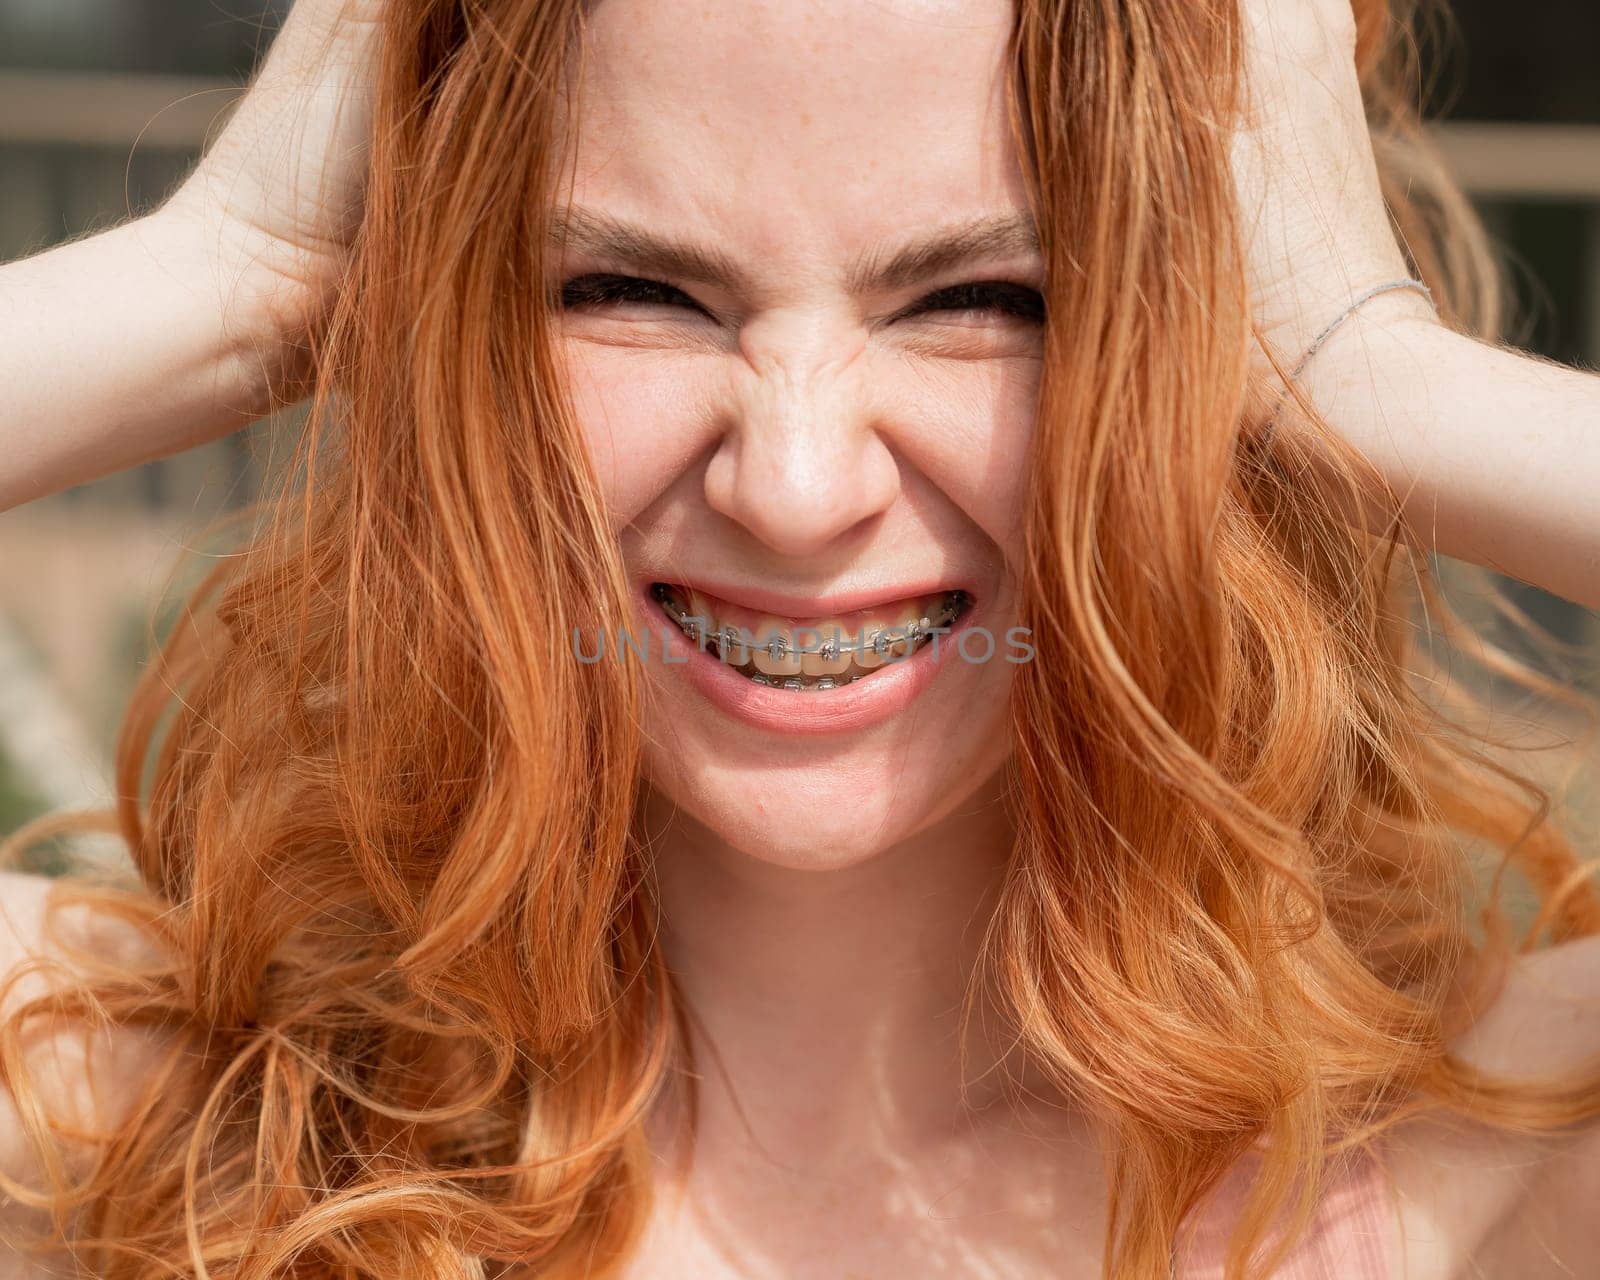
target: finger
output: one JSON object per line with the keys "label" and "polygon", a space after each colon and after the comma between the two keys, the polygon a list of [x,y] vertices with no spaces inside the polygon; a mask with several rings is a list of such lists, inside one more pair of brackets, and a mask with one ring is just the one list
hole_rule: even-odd
{"label": "finger", "polygon": [[256,79],[202,163],[209,184],[231,214],[275,238],[312,252],[323,252],[347,241],[359,216],[359,199],[370,127],[373,69],[381,34],[384,5],[378,0],[298,0],[273,43]]}

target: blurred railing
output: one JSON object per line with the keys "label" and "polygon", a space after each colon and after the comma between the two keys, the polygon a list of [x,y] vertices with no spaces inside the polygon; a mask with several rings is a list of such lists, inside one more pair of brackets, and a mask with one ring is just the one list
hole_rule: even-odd
{"label": "blurred railing", "polygon": [[43,71],[22,69],[0,69],[0,142],[57,147],[151,147],[176,149],[187,153],[199,150],[211,125],[241,93],[238,85],[206,78],[124,73]]}
{"label": "blurred railing", "polygon": [[1600,202],[1600,125],[1542,124],[1484,122],[1448,122],[1434,126],[1434,132],[1449,162],[1468,190],[1478,197],[1570,200]]}

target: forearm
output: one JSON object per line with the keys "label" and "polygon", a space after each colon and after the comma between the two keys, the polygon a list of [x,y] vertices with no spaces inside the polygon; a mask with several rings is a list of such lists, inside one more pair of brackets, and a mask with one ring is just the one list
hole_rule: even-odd
{"label": "forearm", "polygon": [[163,211],[0,269],[0,510],[226,434],[272,408],[270,388],[284,373],[285,345],[276,331],[271,304],[279,282],[263,259],[241,243],[221,245],[219,232],[186,215]]}
{"label": "forearm", "polygon": [[1600,610],[1600,377],[1460,336],[1423,317],[1426,307],[1412,294],[1375,298],[1320,352],[1300,381],[1324,416],[1371,461],[1403,501],[1404,512],[1418,536],[1442,554],[1495,569],[1591,609]]}

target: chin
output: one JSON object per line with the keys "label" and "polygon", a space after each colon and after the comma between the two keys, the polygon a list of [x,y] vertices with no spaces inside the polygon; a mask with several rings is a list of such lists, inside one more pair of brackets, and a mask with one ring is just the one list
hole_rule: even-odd
{"label": "chin", "polygon": [[675,828],[690,840],[710,844],[762,862],[796,870],[840,870],[864,863],[900,846],[964,808],[990,800],[987,785],[999,771],[1007,754],[1004,716],[996,716],[997,724],[970,724],[965,746],[952,751],[925,737],[900,743],[887,759],[879,745],[857,750],[842,745],[820,758],[806,759],[807,748],[796,745],[790,760],[728,761],[689,751],[674,751],[655,738],[646,752],[645,771],[657,815],[670,814]]}

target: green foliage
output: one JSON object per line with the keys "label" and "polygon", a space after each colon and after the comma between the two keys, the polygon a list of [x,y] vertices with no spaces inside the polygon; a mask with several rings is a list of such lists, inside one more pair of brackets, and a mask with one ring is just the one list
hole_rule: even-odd
{"label": "green foliage", "polygon": [[0,750],[0,833],[9,833],[42,813],[45,807],[43,803],[26,785],[1,748]]}

